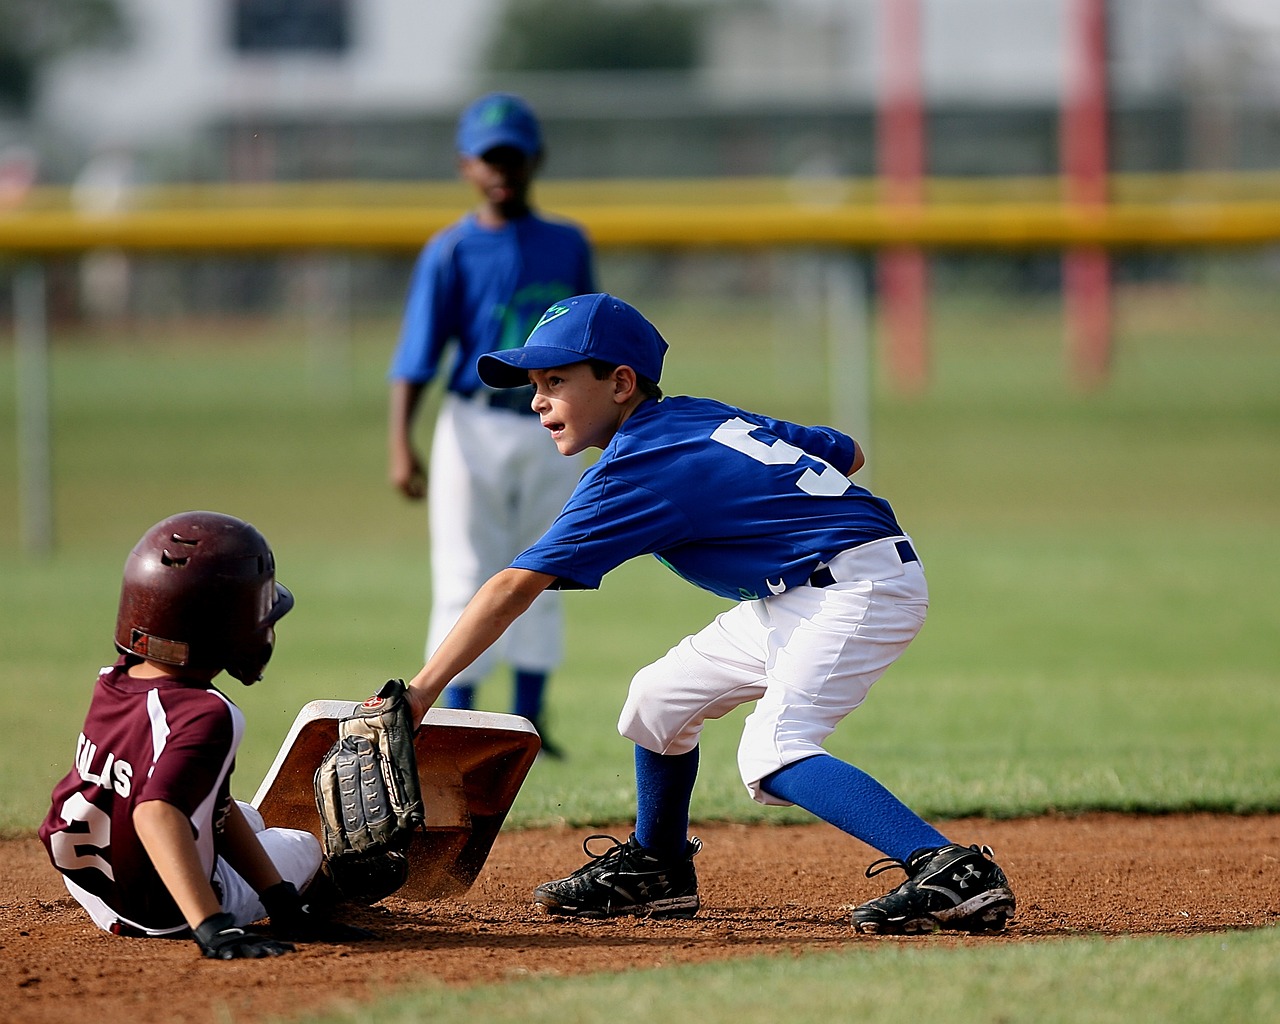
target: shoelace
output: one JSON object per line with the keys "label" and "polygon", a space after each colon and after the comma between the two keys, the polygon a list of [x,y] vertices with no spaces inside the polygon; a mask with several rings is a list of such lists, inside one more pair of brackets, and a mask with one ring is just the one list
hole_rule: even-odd
{"label": "shoelace", "polygon": [[[901,868],[909,878],[913,875],[908,863],[894,858],[886,857],[875,861],[866,869],[865,875],[868,879],[893,868]],[[979,845],[975,844],[968,847],[968,849],[994,861],[994,852],[987,844]],[[928,858],[924,858],[921,863],[927,863]]]}
{"label": "shoelace", "polygon": [[[584,839],[583,844],[584,853],[590,858],[589,862],[573,872],[573,876],[578,876],[605,863],[620,859],[630,845],[630,841],[624,842],[609,834],[593,834]],[[595,840],[607,840],[613,845],[599,854],[593,854],[590,849],[590,843]]]}
{"label": "shoelace", "polygon": [[[572,873],[571,877],[579,876],[604,864],[620,860],[631,850],[642,854],[647,852],[636,843],[634,833],[624,842],[611,835],[600,833],[587,836],[582,843],[584,852],[590,858],[589,862]],[[688,841],[687,856],[690,860],[702,850],[702,841],[697,837],[691,837]],[[590,849],[590,843],[595,840],[606,840],[613,845],[599,854],[593,854]]]}
{"label": "shoelace", "polygon": [[866,868],[865,877],[869,879],[888,870],[895,868],[899,868],[909,874],[906,863],[895,858],[886,857],[875,861]]}

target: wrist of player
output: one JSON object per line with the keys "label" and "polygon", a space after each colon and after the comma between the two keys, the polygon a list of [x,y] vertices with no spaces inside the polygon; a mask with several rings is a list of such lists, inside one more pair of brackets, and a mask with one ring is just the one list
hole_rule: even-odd
{"label": "wrist of player", "polygon": [[245,958],[254,959],[278,956],[296,950],[293,945],[236,926],[232,914],[221,912],[210,916],[193,929],[193,939],[206,958],[226,960]]}

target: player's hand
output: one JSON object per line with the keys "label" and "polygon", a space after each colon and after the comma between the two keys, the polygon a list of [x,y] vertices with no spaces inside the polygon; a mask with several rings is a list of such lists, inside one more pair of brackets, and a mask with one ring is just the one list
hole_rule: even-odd
{"label": "player's hand", "polygon": [[218,913],[206,918],[193,932],[194,940],[206,958],[226,960],[245,958],[255,959],[278,956],[296,950],[292,944],[267,937],[236,926],[232,914]]}
{"label": "player's hand", "polygon": [[273,936],[299,942],[313,941],[335,943],[343,943],[379,939],[377,934],[362,928],[331,920],[300,895],[292,883],[283,881],[261,892],[260,899],[270,919],[270,930]]}
{"label": "player's hand", "polygon": [[406,497],[412,500],[422,500],[427,494],[427,479],[426,468],[417,454],[411,447],[394,451],[391,458],[390,475],[392,485]]}

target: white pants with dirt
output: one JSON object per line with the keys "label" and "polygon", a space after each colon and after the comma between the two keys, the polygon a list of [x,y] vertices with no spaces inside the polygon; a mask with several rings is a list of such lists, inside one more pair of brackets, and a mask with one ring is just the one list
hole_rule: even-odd
{"label": "white pants with dirt", "polygon": [[[435,424],[430,463],[429,500],[432,576],[432,606],[426,649],[428,658],[450,630],[479,587],[543,534],[564,506],[584,467],[577,459],[562,456],[537,418],[448,394],[444,399]],[[541,594],[494,645],[453,682],[460,684],[477,684],[502,660],[524,670],[550,672],[559,665],[563,648],[561,594],[550,590]]]}
{"label": "white pants with dirt", "polygon": [[910,643],[923,625],[928,605],[927,583],[919,560],[903,561],[895,543],[906,538],[898,537],[871,542],[840,554],[828,564],[835,582],[825,587],[799,586],[768,598],[737,604],[634,676],[618,727],[622,736],[655,753],[677,755],[689,752],[698,744],[704,721],[723,716],[749,700],[757,703],[744,725],[738,753],[740,775],[753,799],[763,804],[787,804],[761,790],[759,782],[783,766],[817,754],[838,724],[864,700],[873,684]]}

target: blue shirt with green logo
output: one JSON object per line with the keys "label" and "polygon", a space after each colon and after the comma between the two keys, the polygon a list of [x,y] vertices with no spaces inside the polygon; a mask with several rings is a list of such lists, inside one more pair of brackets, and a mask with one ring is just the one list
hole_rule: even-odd
{"label": "blue shirt with green logo", "polygon": [[651,553],[686,580],[717,595],[739,601],[772,596],[806,582],[818,566],[853,546],[903,534],[889,503],[848,479],[856,448],[852,439],[833,428],[801,425],[768,417],[704,398],[672,397],[644,402],[623,423],[598,460],[585,473],[558,518],[539,541],[515,558],[511,565],[556,576],[558,589],[597,588],[605,574],[632,557]]}
{"label": "blue shirt with green logo", "polygon": [[455,344],[447,388],[465,396],[484,388],[475,370],[476,359],[486,352],[520,347],[547,307],[562,298],[596,291],[590,243],[577,225],[529,214],[497,229],[483,226],[470,214],[433,237],[421,251],[412,275],[398,344],[388,377],[423,384],[432,381],[445,365],[445,356]]}

